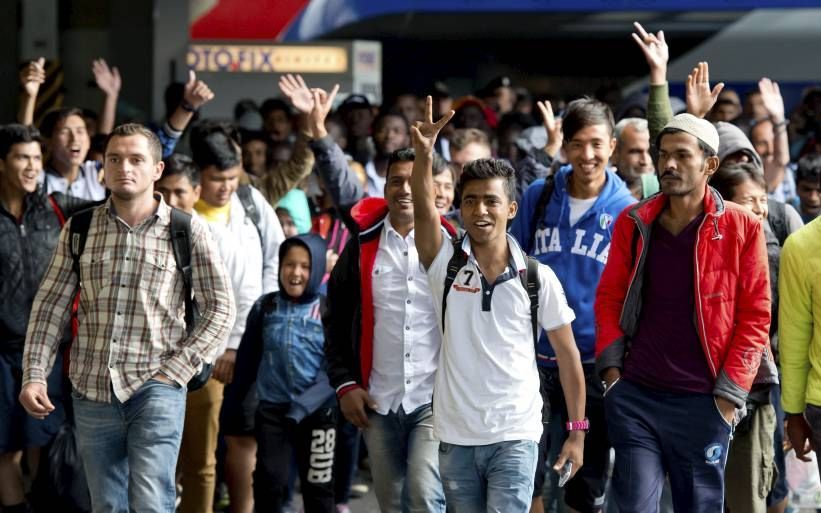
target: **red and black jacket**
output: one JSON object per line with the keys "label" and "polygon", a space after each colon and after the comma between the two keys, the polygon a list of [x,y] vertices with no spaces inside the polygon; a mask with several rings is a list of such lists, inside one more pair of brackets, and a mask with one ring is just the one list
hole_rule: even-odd
{"label": "red and black jacket", "polygon": [[[338,397],[357,387],[367,389],[372,366],[373,350],[374,314],[372,288],[372,272],[378,250],[381,232],[388,214],[388,204],[381,198],[365,198],[356,204],[351,211],[351,216],[356,224],[356,236],[350,240],[341,254],[328,282],[327,307],[323,320],[326,338],[325,348],[329,379]],[[453,237],[455,233],[449,223],[443,221],[442,225]]]}

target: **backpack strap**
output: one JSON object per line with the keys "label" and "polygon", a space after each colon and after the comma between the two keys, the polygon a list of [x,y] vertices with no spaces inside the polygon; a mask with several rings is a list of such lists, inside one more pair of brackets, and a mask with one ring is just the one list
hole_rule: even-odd
{"label": "backpack strap", "polygon": [[539,303],[539,295],[540,283],[538,273],[539,262],[535,258],[525,255],[527,264],[527,268],[525,272],[520,273],[520,279],[524,288],[527,292],[530,305],[530,314],[534,346],[538,346],[540,331],[538,315]]}
{"label": "backpack strap", "polygon": [[259,235],[261,244],[263,243],[263,233],[261,227],[261,214],[253,200],[252,191],[252,187],[249,185],[240,185],[236,191],[238,197],[242,205],[246,215],[253,223]]}
{"label": "backpack strap", "polygon": [[452,240],[454,252],[447,265],[447,270],[443,292],[442,307],[442,331],[444,335],[447,303],[447,297],[454,281],[460,269],[466,265],[467,261],[465,254],[462,250],[462,245],[463,237]]}
{"label": "backpack strap", "polygon": [[783,245],[789,235],[789,229],[787,219],[786,205],[784,203],[769,199],[768,200],[768,213],[767,220],[773,233],[778,240],[780,246],[784,246]]}
{"label": "backpack strap", "polygon": [[[544,227],[544,215],[551,198],[555,189],[555,177],[551,174],[545,178],[544,186],[540,194],[534,211],[534,215],[531,223],[535,232],[536,229]],[[533,234],[531,234],[532,239]]]}
{"label": "backpack strap", "polygon": [[192,283],[191,252],[191,215],[172,207],[170,223],[171,242],[176,264],[182,276],[184,285],[185,315],[186,331],[190,335],[196,323]]}
{"label": "backpack strap", "polygon": [[70,252],[72,259],[72,268],[79,281],[81,280],[80,267],[80,258],[83,253],[95,208],[89,208],[76,213],[70,218],[69,235]]}
{"label": "backpack strap", "polygon": [[66,219],[65,215],[62,209],[56,200],[53,195],[48,195],[47,197],[50,204],[55,214],[58,219],[59,224],[61,228],[65,225]]}

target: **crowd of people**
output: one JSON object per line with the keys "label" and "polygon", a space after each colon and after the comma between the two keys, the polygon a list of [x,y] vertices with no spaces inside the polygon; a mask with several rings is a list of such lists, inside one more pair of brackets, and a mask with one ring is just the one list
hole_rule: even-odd
{"label": "crowd of people", "polygon": [[500,77],[473,95],[454,99],[440,82],[424,97],[403,93],[379,108],[357,93],[338,100],[339,87],[324,91],[295,74],[280,77],[276,99],[238,101],[232,122],[200,118],[198,110],[217,94],[193,74],[166,92],[167,115],[160,124],[116,123],[121,78],[117,68],[96,60],[91,70],[104,99],[100,113],[61,105],[35,120],[38,92],[47,77],[43,58],[22,67],[19,119],[0,130],[0,511],[213,512],[224,482],[231,513],[286,512],[298,488],[305,513],[347,513],[363,440],[381,512],[544,512],[544,489],[575,512],[785,512],[788,506],[785,451],[806,462],[821,445],[821,330],[814,329],[821,250],[821,89],[811,89],[788,117],[777,83],[765,78],[742,96],[719,83],[711,88],[708,62],[698,62],[686,79],[685,101],[668,95],[668,41],[636,24],[632,36],[649,67],[649,92],[614,106],[589,96],[544,100]]}

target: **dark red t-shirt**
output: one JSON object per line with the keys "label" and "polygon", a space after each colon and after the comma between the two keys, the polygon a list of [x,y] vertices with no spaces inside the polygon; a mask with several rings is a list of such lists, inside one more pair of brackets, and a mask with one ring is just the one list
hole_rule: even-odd
{"label": "dark red t-shirt", "polygon": [[644,273],[642,308],[636,333],[625,361],[623,377],[628,380],[648,387],[675,392],[712,394],[714,381],[696,329],[694,281],[694,261],[696,236],[704,216],[700,214],[682,232],[675,236],[668,232],[658,221],[653,224]]}

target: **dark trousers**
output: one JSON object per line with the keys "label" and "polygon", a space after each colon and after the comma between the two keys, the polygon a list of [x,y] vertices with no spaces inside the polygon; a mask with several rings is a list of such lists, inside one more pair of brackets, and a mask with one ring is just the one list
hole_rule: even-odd
{"label": "dark trousers", "polygon": [[266,513],[280,513],[288,494],[288,478],[293,454],[295,453],[301,484],[305,513],[331,513],[335,511],[333,470],[334,454],[336,439],[336,423],[337,411],[335,405],[321,408],[298,423],[285,417],[289,406],[261,402],[257,408],[255,429],[258,446],[257,461],[253,479],[255,510]]}
{"label": "dark trousers", "polygon": [[[586,407],[585,416],[589,419],[591,427],[585,438],[584,453],[584,464],[572,480],[567,482],[564,491],[565,503],[571,508],[582,513],[592,513],[602,510],[609,460],[609,445],[603,405],[601,380],[596,374],[593,364],[584,364],[586,387]],[[564,426],[568,419],[567,408],[557,369],[548,369],[540,368],[542,383],[542,397],[551,411],[561,415],[563,438],[567,435]],[[547,473],[552,471],[552,462],[547,461],[547,453],[551,444],[550,435],[551,429],[546,425],[539,443],[539,458],[534,483],[534,497],[541,496]]]}
{"label": "dark trousers", "polygon": [[336,504],[347,504],[350,498],[350,489],[357,472],[361,434],[358,428],[346,420],[343,415],[339,415],[337,427],[337,440],[334,465],[335,499]]}
{"label": "dark trousers", "polygon": [[614,498],[620,513],[645,513],[657,511],[665,476],[669,475],[675,512],[723,513],[724,473],[732,427],[722,416],[712,395],[671,393],[651,389],[622,379],[606,392],[605,401],[609,438],[616,454],[612,485]]}

